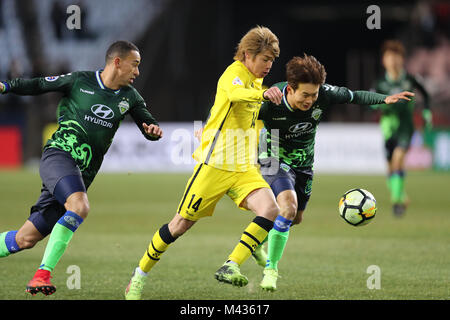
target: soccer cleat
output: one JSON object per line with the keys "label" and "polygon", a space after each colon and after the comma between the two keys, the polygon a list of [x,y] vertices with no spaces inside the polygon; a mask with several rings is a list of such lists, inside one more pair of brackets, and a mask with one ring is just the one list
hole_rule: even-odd
{"label": "soccer cleat", "polygon": [[261,245],[257,247],[252,254],[252,258],[255,260],[258,265],[264,268],[266,266],[267,258],[267,254],[264,249],[263,246],[264,245]]}
{"label": "soccer cleat", "polygon": [[393,205],[393,212],[394,216],[399,217],[403,216],[406,210],[406,205],[402,203],[398,203]]}
{"label": "soccer cleat", "polygon": [[276,284],[278,277],[278,271],[274,269],[265,269],[263,273],[264,273],[264,275],[260,285],[263,290],[272,292],[276,290]]}
{"label": "soccer cleat", "polygon": [[140,300],[144,285],[145,285],[146,276],[140,274],[136,272],[136,269],[133,273],[129,283],[125,290],[125,299],[128,300]]}
{"label": "soccer cleat", "polygon": [[235,263],[230,262],[226,262],[223,266],[216,271],[215,276],[216,279],[221,282],[232,284],[233,286],[242,287],[248,284],[248,281],[247,277],[241,274],[239,266]]}
{"label": "soccer cleat", "polygon": [[34,296],[35,295],[39,292],[42,292],[45,296],[53,294],[56,290],[56,288],[50,281],[51,278],[50,271],[39,269],[38,269],[35,274],[33,278],[28,283],[26,288],[26,292],[27,292]]}

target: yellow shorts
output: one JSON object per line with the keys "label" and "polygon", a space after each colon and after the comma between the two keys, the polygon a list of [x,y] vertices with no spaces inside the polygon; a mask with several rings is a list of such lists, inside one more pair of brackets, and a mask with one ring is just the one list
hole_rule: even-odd
{"label": "yellow shorts", "polygon": [[221,198],[226,194],[234,201],[239,208],[244,209],[240,206],[243,200],[253,191],[260,188],[270,188],[256,167],[246,172],[237,172],[221,170],[203,163],[198,163],[194,169],[194,172],[188,182],[177,211],[182,217],[188,220],[196,221],[203,217],[212,215],[216,205]]}

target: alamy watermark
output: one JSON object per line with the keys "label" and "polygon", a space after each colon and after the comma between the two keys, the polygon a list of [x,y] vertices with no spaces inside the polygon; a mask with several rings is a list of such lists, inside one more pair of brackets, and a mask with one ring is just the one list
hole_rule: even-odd
{"label": "alamy watermark", "polygon": [[77,289],[81,289],[81,270],[79,266],[75,265],[71,265],[66,269],[66,273],[70,276],[67,278],[66,285],[69,290]]}
{"label": "alamy watermark", "polygon": [[377,29],[381,29],[381,10],[379,6],[377,5],[371,5],[367,7],[366,12],[366,13],[371,15],[366,19],[366,25],[369,30]]}
{"label": "alamy watermark", "polygon": [[66,10],[66,13],[70,15],[68,17],[66,20],[66,26],[69,30],[73,30],[75,29],[80,30],[81,28],[81,10],[79,6],[77,5],[69,5]]}
{"label": "alamy watermark", "polygon": [[367,288],[371,290],[376,289],[378,290],[381,289],[381,270],[379,266],[377,265],[371,265],[367,267],[366,273],[370,275],[367,280],[366,282]]}
{"label": "alamy watermark", "polygon": [[[265,134],[261,134],[258,139],[258,131],[254,128],[249,128],[245,130],[241,128],[227,129],[210,129],[204,130],[201,121],[194,121],[194,131],[183,128],[176,129],[171,132],[170,137],[172,144],[170,155],[171,164],[178,165],[190,164],[193,162],[192,155],[200,161],[216,166],[222,167],[228,170],[238,169],[249,164],[253,165],[257,165],[259,155],[271,155],[265,159],[264,164],[261,168],[261,173],[268,175],[275,174],[279,168],[279,163],[278,159],[280,150],[279,145],[279,129],[274,129],[270,130],[270,141],[268,142]],[[204,145],[199,148],[202,143]]]}

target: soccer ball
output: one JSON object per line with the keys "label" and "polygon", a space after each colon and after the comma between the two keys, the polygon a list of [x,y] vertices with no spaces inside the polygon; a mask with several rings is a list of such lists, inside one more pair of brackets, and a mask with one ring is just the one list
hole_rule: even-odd
{"label": "soccer ball", "polygon": [[339,202],[339,212],[341,217],[348,223],[354,226],[360,226],[365,225],[372,221],[375,216],[377,209],[376,205],[376,201],[374,197],[371,193],[366,190],[359,188],[355,189],[352,189],[344,193]]}

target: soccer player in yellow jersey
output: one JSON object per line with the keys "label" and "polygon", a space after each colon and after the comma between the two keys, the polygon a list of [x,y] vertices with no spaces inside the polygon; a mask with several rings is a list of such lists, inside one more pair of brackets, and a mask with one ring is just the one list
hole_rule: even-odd
{"label": "soccer player in yellow jersey", "polygon": [[268,28],[257,26],[249,31],[240,41],[233,62],[223,73],[218,82],[215,100],[202,134],[201,144],[193,156],[198,162],[182,196],[176,215],[170,222],[157,230],[133,275],[125,291],[126,300],[140,299],[147,274],[158,261],[169,245],[182,235],[202,217],[211,216],[218,201],[226,194],[234,201],[239,208],[253,211],[257,215],[244,231],[240,240],[224,264],[214,275],[218,281],[244,287],[248,282],[248,278],[241,274],[239,266],[244,262],[267,236],[279,211],[275,198],[269,186],[262,177],[257,168],[257,136],[255,125],[262,101],[270,101],[279,105],[283,97],[279,88],[273,87],[267,90],[262,90],[262,80],[269,72],[275,58],[279,56],[279,40]]}

